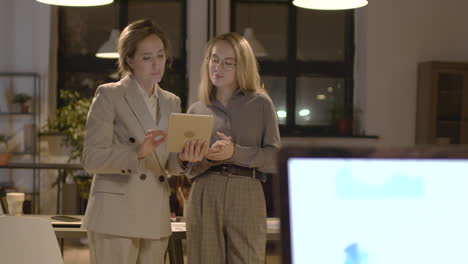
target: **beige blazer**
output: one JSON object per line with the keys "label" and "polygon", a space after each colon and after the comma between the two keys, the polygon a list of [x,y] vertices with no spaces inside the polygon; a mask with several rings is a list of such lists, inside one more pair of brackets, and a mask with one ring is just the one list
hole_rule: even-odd
{"label": "beige blazer", "polygon": [[152,118],[142,97],[139,93],[137,83],[130,75],[115,83],[110,83],[99,86],[88,113],[82,160],[82,164],[86,171],[94,175],[87,209],[81,226],[91,231],[119,236],[156,239],[171,236],[169,200],[170,193],[166,177],[159,165],[157,158],[164,169],[168,169],[172,175],[183,172],[176,159],[176,155],[167,153],[165,143],[159,146],[154,153],[147,156],[142,160],[137,160],[137,148],[142,143],[145,131],[156,128],[167,131],[169,115],[174,112],[180,112],[180,100],[176,95],[158,88],[158,100],[159,108],[157,125]]}

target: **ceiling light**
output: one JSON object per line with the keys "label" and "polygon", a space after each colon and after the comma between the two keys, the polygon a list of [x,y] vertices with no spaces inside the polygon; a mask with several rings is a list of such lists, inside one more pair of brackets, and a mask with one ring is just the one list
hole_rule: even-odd
{"label": "ceiling light", "polygon": [[256,57],[264,57],[268,55],[267,51],[266,50],[262,44],[258,40],[255,36],[253,28],[249,27],[245,28],[243,36],[249,43],[251,47],[254,52]]}
{"label": "ceiling light", "polygon": [[112,0],[37,0],[35,1],[40,2],[46,4],[64,6],[98,6],[110,4],[114,1]]}
{"label": "ceiling light", "polygon": [[119,55],[116,49],[117,41],[119,37],[120,33],[120,31],[114,28],[111,32],[110,37],[99,49],[97,53],[96,52],[96,57],[101,58],[112,59],[116,59],[120,56]]}
{"label": "ceiling light", "polygon": [[326,100],[326,95],[322,94],[318,94],[316,97],[317,100]]}
{"label": "ceiling light", "polygon": [[335,10],[352,9],[362,7],[368,4],[368,0],[293,0],[293,4],[298,7],[310,9],[327,10]]}

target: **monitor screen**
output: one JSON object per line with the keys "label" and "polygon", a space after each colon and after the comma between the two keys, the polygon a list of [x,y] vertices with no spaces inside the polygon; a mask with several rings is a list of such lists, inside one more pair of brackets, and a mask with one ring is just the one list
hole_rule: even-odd
{"label": "monitor screen", "polygon": [[415,264],[468,263],[468,159],[386,158],[354,157],[302,157],[287,157],[287,191],[288,211],[286,220],[288,227],[283,230],[289,233],[287,241],[290,261],[284,263],[305,264]]}

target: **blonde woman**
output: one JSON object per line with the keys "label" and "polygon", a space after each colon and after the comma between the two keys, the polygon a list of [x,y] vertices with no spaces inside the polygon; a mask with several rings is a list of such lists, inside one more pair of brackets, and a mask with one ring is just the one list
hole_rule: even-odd
{"label": "blonde woman", "polygon": [[124,77],[119,82],[105,84],[98,87],[88,115],[82,162],[85,169],[94,175],[88,206],[83,221],[83,227],[87,229],[90,246],[91,264],[146,264],[163,263],[171,231],[169,205],[169,191],[165,170],[169,168],[174,174],[181,170],[176,156],[165,152],[166,130],[168,126],[168,118],[171,112],[180,112],[180,99],[175,95],[160,88],[158,84],[164,74],[169,51],[168,41],[163,32],[149,20],[141,20],[128,25],[121,34],[118,42],[119,60],[119,69]]}
{"label": "blonde woman", "polygon": [[259,77],[257,62],[253,52],[247,41],[238,33],[229,33],[218,37],[209,43],[202,66],[199,93],[200,100],[189,108],[188,113],[214,115],[215,121],[210,146],[207,151],[203,151],[203,142],[194,143],[179,154],[179,158],[187,163],[186,175],[194,180],[187,208],[187,234],[188,260],[190,264],[251,263],[264,263],[266,242],[266,206],[261,182],[266,180],[265,173],[274,172],[277,152],[280,146],[280,139],[275,109],[272,101],[265,91]]}

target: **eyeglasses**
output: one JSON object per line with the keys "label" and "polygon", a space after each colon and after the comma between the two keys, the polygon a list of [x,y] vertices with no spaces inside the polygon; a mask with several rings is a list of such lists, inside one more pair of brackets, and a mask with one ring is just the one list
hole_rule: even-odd
{"label": "eyeglasses", "polygon": [[224,70],[230,71],[233,70],[236,65],[236,63],[235,59],[229,58],[224,59],[222,60],[218,57],[214,55],[212,55],[209,60],[210,66],[216,67],[217,68],[221,64]]}

